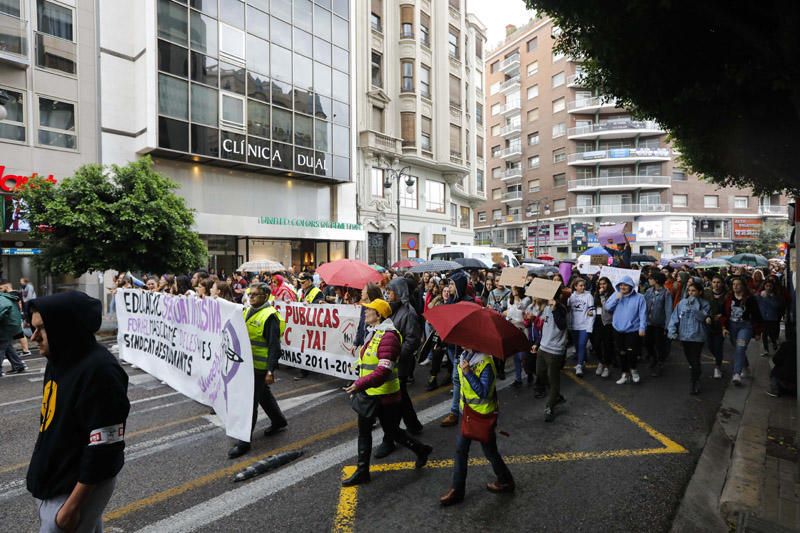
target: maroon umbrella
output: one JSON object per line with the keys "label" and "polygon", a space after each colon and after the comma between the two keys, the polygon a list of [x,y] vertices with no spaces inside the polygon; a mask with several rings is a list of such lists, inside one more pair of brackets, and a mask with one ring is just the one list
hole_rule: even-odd
{"label": "maroon umbrella", "polygon": [[500,358],[508,357],[519,352],[527,352],[530,347],[530,343],[523,333],[500,314],[493,310],[468,302],[460,302],[452,305],[440,305],[425,312],[424,316],[437,332],[444,342],[481,352]]}
{"label": "maroon umbrella", "polygon": [[316,271],[319,275],[328,285],[362,289],[369,282],[377,283],[381,281],[382,275],[366,263],[360,261],[349,259],[341,259],[333,262],[322,264]]}
{"label": "maroon umbrella", "polygon": [[391,265],[391,268],[396,269],[406,269],[411,268],[417,265],[418,263],[407,259],[398,261]]}

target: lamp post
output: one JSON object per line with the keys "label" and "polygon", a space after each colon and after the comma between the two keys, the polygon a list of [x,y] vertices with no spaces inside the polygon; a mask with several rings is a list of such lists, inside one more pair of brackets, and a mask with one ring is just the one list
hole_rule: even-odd
{"label": "lamp post", "polygon": [[[539,253],[539,234],[541,211],[541,204],[545,201],[550,199],[546,196],[537,200],[537,213],[536,222],[535,239],[534,254],[534,258],[538,257]],[[545,214],[549,216],[549,205],[545,203]]]}
{"label": "lamp post", "polygon": [[415,182],[413,178],[407,174],[410,170],[410,166],[406,166],[399,170],[389,167],[383,168],[384,176],[383,187],[386,189],[391,189],[393,178],[397,185],[396,196],[397,219],[396,228],[397,235],[396,240],[397,261],[401,261],[401,241],[400,218],[400,207],[401,203],[400,196],[400,181],[403,175],[406,174],[405,185],[409,190],[413,187]]}
{"label": "lamp post", "polygon": [[0,89],[0,120],[4,120],[8,114],[5,104],[9,102],[11,98],[5,90]]}

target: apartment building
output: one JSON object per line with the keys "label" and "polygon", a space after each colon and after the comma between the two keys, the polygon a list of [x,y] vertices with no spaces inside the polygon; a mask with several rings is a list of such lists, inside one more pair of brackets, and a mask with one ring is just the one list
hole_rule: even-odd
{"label": "apartment building", "polygon": [[571,257],[596,243],[597,227],[608,223],[631,222],[630,241],[635,252],[677,255],[734,249],[736,242],[753,238],[763,224],[787,219],[786,199],[780,195],[758,198],[749,191],[718,187],[700,180],[682,169],[662,127],[657,122],[636,120],[627,110],[617,107],[614,101],[582,85],[581,62],[553,50],[558,31],[549,18],[533,19],[522,28],[508,27],[505,42],[486,55],[488,177],[486,203],[475,209],[476,243],[502,245],[528,257],[546,253],[558,257]]}
{"label": "apartment building", "polygon": [[[485,199],[484,152],[484,60],[485,28],[475,16],[468,13],[465,0],[356,0],[356,72],[358,205],[359,221],[367,231],[367,241],[357,256],[372,263],[389,264],[398,259],[398,239],[400,258],[426,257],[431,246],[445,244],[471,244],[473,240],[473,209]],[[396,221],[399,207],[400,227]]]}

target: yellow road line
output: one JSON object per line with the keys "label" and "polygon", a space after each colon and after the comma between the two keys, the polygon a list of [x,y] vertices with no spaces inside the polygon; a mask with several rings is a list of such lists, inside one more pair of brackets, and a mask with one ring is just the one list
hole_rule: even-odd
{"label": "yellow road line", "polygon": [[[341,487],[336,517],[332,530],[337,533],[348,533],[353,530],[355,519],[355,513],[357,505],[357,498],[358,486]],[[342,471],[342,479],[349,477],[355,472],[356,467],[350,466],[345,466]]]}

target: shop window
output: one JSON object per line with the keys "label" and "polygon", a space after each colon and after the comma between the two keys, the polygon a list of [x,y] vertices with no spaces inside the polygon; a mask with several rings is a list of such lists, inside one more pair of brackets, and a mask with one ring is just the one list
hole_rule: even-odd
{"label": "shop window", "polygon": [[15,91],[4,89],[8,98],[4,106],[7,113],[6,119],[0,120],[0,139],[21,142],[26,142],[25,98],[23,92]]}

